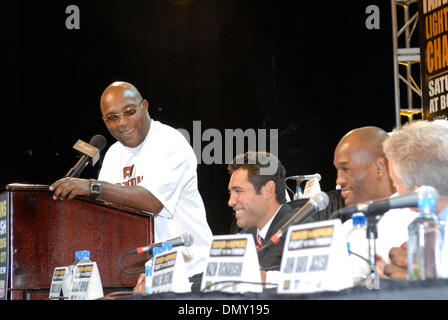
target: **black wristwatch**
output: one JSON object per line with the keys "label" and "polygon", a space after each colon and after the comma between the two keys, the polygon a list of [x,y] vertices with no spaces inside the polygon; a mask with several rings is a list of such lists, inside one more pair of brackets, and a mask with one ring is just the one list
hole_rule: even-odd
{"label": "black wristwatch", "polygon": [[101,189],[101,182],[98,181],[94,179],[90,179],[90,197],[95,199],[100,195]]}

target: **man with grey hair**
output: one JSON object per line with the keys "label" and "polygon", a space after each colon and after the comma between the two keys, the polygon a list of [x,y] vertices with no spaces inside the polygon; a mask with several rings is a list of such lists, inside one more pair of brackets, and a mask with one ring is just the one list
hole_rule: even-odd
{"label": "man with grey hair", "polygon": [[[436,209],[439,219],[446,221],[448,214],[448,200],[443,198],[448,197],[448,121],[437,121],[433,122],[420,120],[408,123],[398,130],[394,130],[392,134],[384,143],[384,151],[389,162],[389,170],[393,183],[399,194],[404,194],[415,191],[419,186],[426,185],[434,187],[438,192],[441,198],[438,202]],[[404,279],[408,278],[407,269],[406,242],[399,247],[395,247],[391,249],[389,254],[391,263],[385,266],[384,270],[384,274],[391,277]]]}

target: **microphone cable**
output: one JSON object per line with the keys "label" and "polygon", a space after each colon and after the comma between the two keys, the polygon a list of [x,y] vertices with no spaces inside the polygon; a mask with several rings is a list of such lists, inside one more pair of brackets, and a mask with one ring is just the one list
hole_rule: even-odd
{"label": "microphone cable", "polygon": [[[127,275],[133,275],[143,273],[145,272],[145,269],[138,271],[134,271],[130,272],[126,271],[124,267],[122,266],[122,262],[125,257],[132,254],[136,254],[135,253],[131,251],[122,255],[119,260],[118,265],[119,268],[121,272]],[[133,266],[129,266],[127,268],[131,267]]]}

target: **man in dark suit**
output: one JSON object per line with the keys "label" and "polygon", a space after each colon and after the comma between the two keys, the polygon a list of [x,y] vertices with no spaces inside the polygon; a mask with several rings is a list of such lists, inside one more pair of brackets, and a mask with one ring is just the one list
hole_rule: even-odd
{"label": "man in dark suit", "polygon": [[[286,203],[285,180],[286,170],[276,156],[266,152],[248,152],[234,158],[231,164],[228,165],[229,174],[231,175],[228,187],[230,194],[228,204],[234,209],[236,222],[237,226],[245,233],[251,233],[254,237],[257,247],[262,247],[264,239],[268,240],[294,213],[290,206]],[[279,270],[281,261],[284,242],[282,238],[277,244],[259,252],[259,261],[262,272],[262,280],[266,279],[265,271]]]}
{"label": "man in dark suit", "polygon": [[[280,270],[280,266],[281,262],[284,244],[284,240],[282,237],[279,242],[275,245],[269,247],[265,250],[258,251],[259,262],[260,264],[260,268],[265,271]],[[271,223],[264,239],[269,240],[291,217],[295,213],[292,209],[287,203],[283,203]],[[252,234],[256,240],[257,234],[257,227],[253,227],[251,228],[245,229],[241,232]]]}

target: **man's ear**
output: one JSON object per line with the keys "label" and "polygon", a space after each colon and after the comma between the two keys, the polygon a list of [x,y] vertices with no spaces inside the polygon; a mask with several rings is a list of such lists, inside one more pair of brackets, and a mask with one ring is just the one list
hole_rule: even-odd
{"label": "man's ear", "polygon": [[144,108],[144,109],[148,111],[149,105],[149,103],[145,98],[142,103],[142,104]]}
{"label": "man's ear", "polygon": [[375,162],[376,172],[378,177],[384,177],[384,176],[389,174],[388,171],[388,160],[383,157],[379,157],[381,158],[377,158]]}
{"label": "man's ear", "polygon": [[264,197],[269,198],[274,197],[274,199],[276,195],[275,192],[275,185],[274,181],[270,180],[265,183],[261,190]]}

